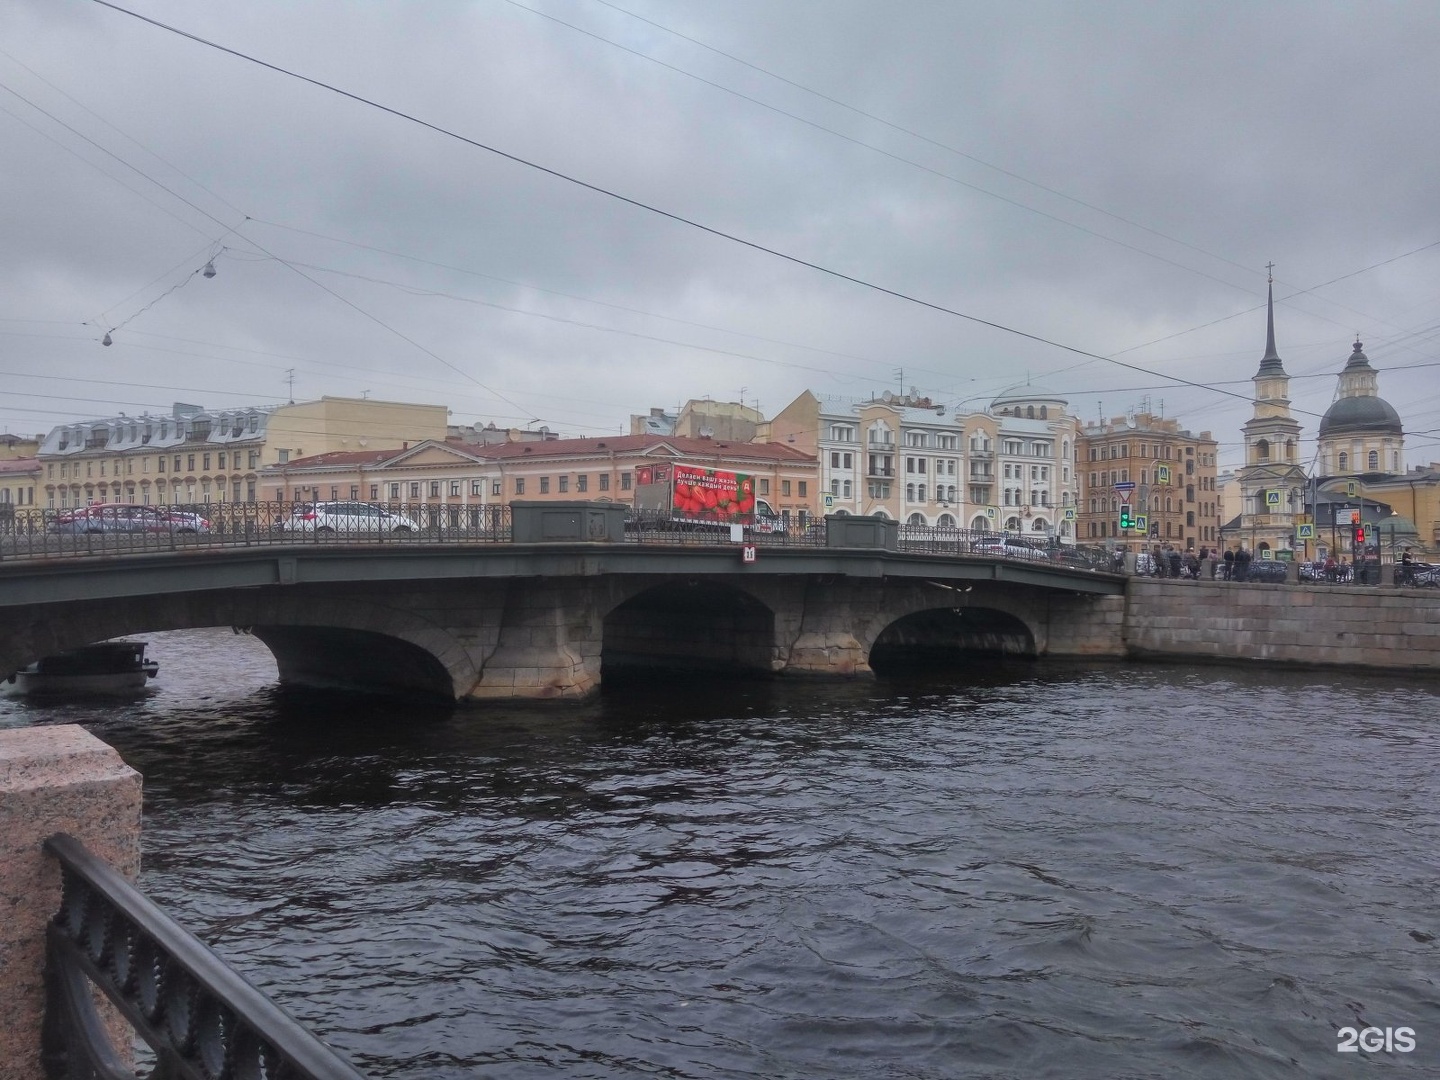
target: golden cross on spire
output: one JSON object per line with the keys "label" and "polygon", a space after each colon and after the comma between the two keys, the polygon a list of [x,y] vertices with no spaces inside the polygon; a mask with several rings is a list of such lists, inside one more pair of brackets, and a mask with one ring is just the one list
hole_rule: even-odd
{"label": "golden cross on spire", "polygon": [[1273,284],[1273,273],[1274,263],[1271,262],[1267,264],[1268,281]]}

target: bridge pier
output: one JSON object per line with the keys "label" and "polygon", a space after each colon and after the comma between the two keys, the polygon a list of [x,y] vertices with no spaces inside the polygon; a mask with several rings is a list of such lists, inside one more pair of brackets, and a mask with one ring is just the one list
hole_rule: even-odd
{"label": "bridge pier", "polygon": [[771,587],[771,602],[775,610],[775,651],[774,670],[783,675],[828,678],[874,678],[869,663],[869,645],[856,636],[857,628],[870,623],[874,597],[857,596],[856,582],[823,580],[780,583]]}
{"label": "bridge pier", "polygon": [[591,580],[520,579],[506,583],[493,630],[494,646],[479,658],[480,677],[463,697],[472,701],[517,700],[581,700],[598,692],[601,676],[602,619],[596,604],[597,595],[604,588]]}

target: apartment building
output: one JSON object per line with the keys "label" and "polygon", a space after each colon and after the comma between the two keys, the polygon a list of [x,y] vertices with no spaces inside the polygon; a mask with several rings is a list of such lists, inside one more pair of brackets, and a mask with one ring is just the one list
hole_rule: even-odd
{"label": "apartment building", "polygon": [[[1178,420],[1144,413],[1084,424],[1079,440],[1082,487],[1078,525],[1081,541],[1107,543],[1134,551],[1164,542],[1186,550],[1218,546],[1221,521],[1221,496],[1217,480],[1218,443],[1208,431],[1195,434],[1181,427]],[[1131,527],[1122,529],[1122,515],[1132,521]]]}
{"label": "apartment building", "polygon": [[823,398],[807,390],[771,420],[771,439],[817,455],[824,512],[885,516],[908,525],[1003,530],[1072,541],[1077,490],[1073,465],[1076,425],[1061,398],[1028,384],[997,396],[986,411],[958,413],[913,391],[865,400]]}
{"label": "apartment building", "polygon": [[266,466],[306,455],[352,449],[398,448],[408,443],[445,438],[447,410],[442,406],[328,397],[309,402],[215,410],[177,402],[169,415],[116,416],[59,425],[44,438],[37,455],[42,470],[41,491],[46,507],[62,508],[100,502],[132,502],[146,504],[184,504],[255,501],[260,497],[260,473]]}

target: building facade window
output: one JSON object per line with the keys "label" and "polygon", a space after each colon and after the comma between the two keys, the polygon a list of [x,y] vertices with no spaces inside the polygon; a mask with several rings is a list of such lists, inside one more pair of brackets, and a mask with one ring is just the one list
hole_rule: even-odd
{"label": "building facade window", "polygon": [[549,494],[549,476],[543,476],[539,478],[539,494]]}
{"label": "building facade window", "polygon": [[525,494],[525,477],[515,477],[515,495],[521,495]]}
{"label": "building facade window", "polygon": [[558,477],[558,493],[567,493],[569,488],[569,478],[566,474]]}

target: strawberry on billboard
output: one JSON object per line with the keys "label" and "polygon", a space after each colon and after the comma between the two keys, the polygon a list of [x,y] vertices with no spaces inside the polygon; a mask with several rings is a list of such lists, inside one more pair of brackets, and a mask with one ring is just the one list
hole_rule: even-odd
{"label": "strawberry on billboard", "polygon": [[706,469],[684,465],[675,465],[673,508],[677,514],[712,519],[722,522],[743,522],[755,509],[754,484],[751,476],[722,470]]}
{"label": "strawberry on billboard", "polygon": [[677,463],[665,466],[644,466],[637,469],[636,510],[655,513],[668,520],[698,528],[713,528],[739,525],[761,532],[775,532],[783,529],[783,522],[766,501],[756,496],[756,481],[751,474]]}

